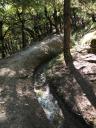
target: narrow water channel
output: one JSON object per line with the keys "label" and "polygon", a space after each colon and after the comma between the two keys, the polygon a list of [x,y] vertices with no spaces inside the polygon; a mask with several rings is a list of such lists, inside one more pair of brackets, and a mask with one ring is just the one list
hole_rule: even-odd
{"label": "narrow water channel", "polygon": [[53,125],[54,127],[55,128],[61,128],[61,127],[63,123],[63,115],[60,109],[56,100],[55,100],[50,92],[49,86],[47,85],[46,81],[46,77],[44,73],[39,73],[37,78],[34,84],[35,86],[34,90],[38,99],[38,100],[46,114],[47,117]]}

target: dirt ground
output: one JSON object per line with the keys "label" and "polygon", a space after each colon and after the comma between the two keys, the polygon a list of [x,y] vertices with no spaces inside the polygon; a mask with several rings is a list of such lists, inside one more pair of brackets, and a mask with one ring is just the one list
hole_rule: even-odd
{"label": "dirt ground", "polygon": [[[81,88],[77,82],[76,79],[75,80],[72,74],[71,75],[65,64],[63,60],[63,56],[62,55],[57,57],[57,60],[54,61],[51,68],[50,67],[51,64],[49,62],[49,68],[47,72],[47,75],[49,83],[50,88],[54,88],[56,93],[56,89],[57,91],[58,98],[59,96],[64,99],[63,100],[62,102],[68,103],[67,104],[70,110],[78,115],[80,115],[84,119],[86,123],[91,124],[95,126],[96,116],[96,110],[95,108],[96,106],[93,106],[91,102],[89,100],[86,95],[86,93],[92,94],[92,91],[90,90],[93,90],[94,95],[93,95],[96,100],[96,55],[91,53],[88,54],[87,51],[89,49],[78,49],[80,50],[74,53],[73,51],[74,64],[75,66],[79,71],[85,79],[89,81],[91,86],[90,87],[90,88],[85,85],[84,88]],[[62,96],[62,97],[60,96],[61,94]],[[93,98],[92,100],[94,100]],[[83,90],[84,89],[86,90]],[[54,94],[54,91],[53,92]]]}

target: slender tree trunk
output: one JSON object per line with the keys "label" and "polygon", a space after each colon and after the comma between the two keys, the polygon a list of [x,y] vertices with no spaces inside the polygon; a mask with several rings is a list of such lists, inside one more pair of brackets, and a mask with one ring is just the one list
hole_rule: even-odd
{"label": "slender tree trunk", "polygon": [[26,43],[26,37],[24,29],[25,31],[25,25],[24,12],[24,7],[22,5],[22,12],[20,13],[17,8],[17,15],[21,24],[21,29],[22,41],[22,48],[25,48],[27,44]]}
{"label": "slender tree trunk", "polygon": [[70,40],[71,26],[70,12],[70,0],[65,0],[64,3],[64,58],[67,65],[70,65],[70,62],[72,62],[72,57],[70,53],[70,47],[71,41]]}
{"label": "slender tree trunk", "polygon": [[44,10],[46,19],[49,23],[50,27],[48,31],[50,32],[48,33],[52,33],[53,31],[53,27],[52,29],[53,24],[51,18],[48,14],[47,7],[45,5]]}
{"label": "slender tree trunk", "polygon": [[26,43],[26,37],[24,29],[25,28],[25,24],[24,13],[25,9],[22,5],[22,18],[21,23],[22,27],[21,25],[22,37],[22,47],[25,48],[27,44]]}
{"label": "slender tree trunk", "polygon": [[54,14],[53,15],[54,21],[56,32],[57,33],[59,33],[58,22],[57,10],[55,6],[54,8]]}
{"label": "slender tree trunk", "polygon": [[4,51],[5,47],[4,49],[4,44],[3,31],[3,21],[1,19],[0,24],[0,41],[2,48],[1,46],[1,50],[2,58],[5,58],[6,54],[5,56],[5,49]]}
{"label": "slender tree trunk", "polygon": [[22,18],[21,25],[22,37],[22,47],[25,48],[26,46],[26,41],[24,29],[25,28],[24,23],[25,22]]}

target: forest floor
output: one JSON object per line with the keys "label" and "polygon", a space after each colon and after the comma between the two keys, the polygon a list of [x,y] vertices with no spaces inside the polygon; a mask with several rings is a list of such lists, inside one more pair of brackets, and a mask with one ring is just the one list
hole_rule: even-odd
{"label": "forest floor", "polygon": [[[35,68],[43,62],[43,64],[46,59],[54,56],[56,49],[59,54],[62,50],[62,40],[60,36],[55,36],[57,37],[52,37],[46,41],[42,41],[40,45],[37,45],[15,55],[4,60],[0,60],[0,128],[36,128],[41,128],[45,127],[42,121],[46,119],[40,107],[38,109],[38,102],[33,100],[37,99],[36,98],[32,81],[32,74]],[[63,55],[59,56],[48,63],[47,70],[43,69],[46,75],[47,81],[46,81],[49,85],[51,87],[50,85],[59,85],[58,87],[60,93],[58,94],[62,94],[64,99],[68,105],[72,112],[73,111],[78,114],[76,115],[80,115],[89,123],[94,123],[96,119],[96,112],[95,108],[94,108],[86,97],[86,94],[83,93],[83,91],[76,82],[66,67],[63,60]],[[79,45],[78,46],[75,50],[75,48],[71,51],[73,55],[74,59],[74,64],[84,77],[85,77],[91,82],[94,92],[96,92],[96,55],[91,53],[86,52],[90,48],[88,47],[83,46]],[[74,128],[80,125],[74,123],[76,123],[75,118],[74,119],[75,122],[71,123],[72,121],[69,123],[70,127],[70,128]],[[68,117],[65,122],[69,122],[69,118],[71,120],[73,115],[71,115],[68,111],[67,116]],[[36,113],[34,112],[40,113],[40,118]],[[46,66],[42,65],[42,68]],[[82,128],[82,126],[81,126],[77,128]],[[37,73],[38,69],[36,72]]]}

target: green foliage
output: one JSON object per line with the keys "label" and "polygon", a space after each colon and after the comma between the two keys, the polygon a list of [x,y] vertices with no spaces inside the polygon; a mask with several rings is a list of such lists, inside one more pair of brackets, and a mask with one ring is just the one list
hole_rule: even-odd
{"label": "green foliage", "polygon": [[[17,51],[21,49],[23,45],[22,43],[23,43],[27,44],[24,46],[27,46],[31,44],[35,41],[41,40],[46,36],[50,34],[53,34],[59,31],[60,32],[58,33],[63,32],[63,0],[0,0],[0,21],[4,22],[3,23],[3,28],[2,32],[4,39],[4,44],[6,56],[10,55]],[[94,0],[88,0],[90,1],[82,0],[71,0],[71,9],[75,11],[77,16],[82,19],[83,19],[86,25],[85,29],[81,27],[80,24],[77,23],[77,27],[75,31],[73,27],[72,29],[73,39],[74,42],[74,39],[77,39],[83,35],[82,32],[84,32],[93,27],[94,26],[95,28],[95,26],[92,21],[91,14],[96,12],[96,1]],[[47,16],[46,18],[45,11],[45,6],[47,10]],[[80,36],[78,36],[78,32],[80,32]],[[2,45],[0,45],[1,50],[2,49]],[[23,36],[24,38],[21,37]]]}

